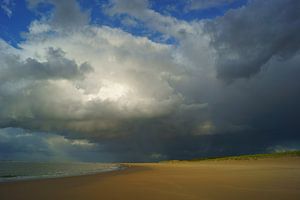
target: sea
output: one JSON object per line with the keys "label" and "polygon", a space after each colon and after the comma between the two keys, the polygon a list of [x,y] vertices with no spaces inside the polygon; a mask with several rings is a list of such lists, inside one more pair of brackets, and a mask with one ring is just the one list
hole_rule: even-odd
{"label": "sea", "polygon": [[84,175],[100,173],[118,170],[125,168],[117,164],[92,163],[76,162],[34,162],[12,161],[0,161],[0,182],[7,182],[24,180],[41,179],[49,178],[66,177]]}

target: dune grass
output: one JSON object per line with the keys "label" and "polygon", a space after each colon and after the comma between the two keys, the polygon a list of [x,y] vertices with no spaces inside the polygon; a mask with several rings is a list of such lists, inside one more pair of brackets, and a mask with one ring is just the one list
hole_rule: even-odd
{"label": "dune grass", "polygon": [[161,161],[164,162],[171,162],[186,161],[193,162],[197,161],[212,160],[218,161],[219,160],[254,160],[266,158],[272,158],[291,157],[300,157],[300,150],[295,151],[277,152],[272,153],[258,154],[241,155],[235,156],[213,157],[203,158],[198,158],[190,160],[177,160]]}

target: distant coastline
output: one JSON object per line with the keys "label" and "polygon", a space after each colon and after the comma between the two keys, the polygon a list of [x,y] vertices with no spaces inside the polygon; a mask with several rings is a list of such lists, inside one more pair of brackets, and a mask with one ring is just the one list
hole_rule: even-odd
{"label": "distant coastline", "polygon": [[214,161],[221,160],[253,160],[267,158],[273,158],[292,157],[300,157],[300,150],[295,150],[291,151],[277,152],[272,153],[256,154],[248,154],[233,156],[220,156],[201,158],[197,158],[189,160],[169,160],[161,161],[162,163],[164,162],[168,162],[187,161],[191,162],[195,161],[199,161],[216,160]]}

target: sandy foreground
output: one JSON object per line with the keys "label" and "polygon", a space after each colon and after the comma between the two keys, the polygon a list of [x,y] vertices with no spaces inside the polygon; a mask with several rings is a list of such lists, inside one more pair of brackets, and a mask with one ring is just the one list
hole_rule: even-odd
{"label": "sandy foreground", "polygon": [[130,167],[124,170],[94,175],[90,175],[74,177],[4,183],[0,183],[0,200],[28,199],[33,200],[61,199],[66,200],[109,200],[113,199],[124,200],[130,199],[153,200],[175,200],[179,199],[186,200],[193,199],[202,200],[219,199],[223,200],[228,199],[251,200],[258,199],[287,200],[291,199],[300,200],[300,158],[278,158],[276,159],[269,159],[238,161],[212,161],[190,162],[182,162],[155,164],[156,163],[136,164],[126,164]]}

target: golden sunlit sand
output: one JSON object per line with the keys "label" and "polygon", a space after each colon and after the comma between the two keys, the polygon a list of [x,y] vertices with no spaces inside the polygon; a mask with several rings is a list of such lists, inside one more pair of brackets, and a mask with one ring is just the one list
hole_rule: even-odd
{"label": "golden sunlit sand", "polygon": [[74,177],[28,181],[5,183],[0,183],[0,200],[7,200],[27,199],[36,200],[71,199],[74,200],[105,200],[116,199],[125,200],[130,199],[157,200],[175,200],[179,199],[186,200],[193,199],[197,200],[218,199],[226,199],[253,200],[257,199],[284,200],[300,200],[300,157],[289,157],[287,158],[271,158],[244,160],[217,160],[190,162],[145,163],[141,164],[124,164],[129,167],[124,170],[99,174]]}

